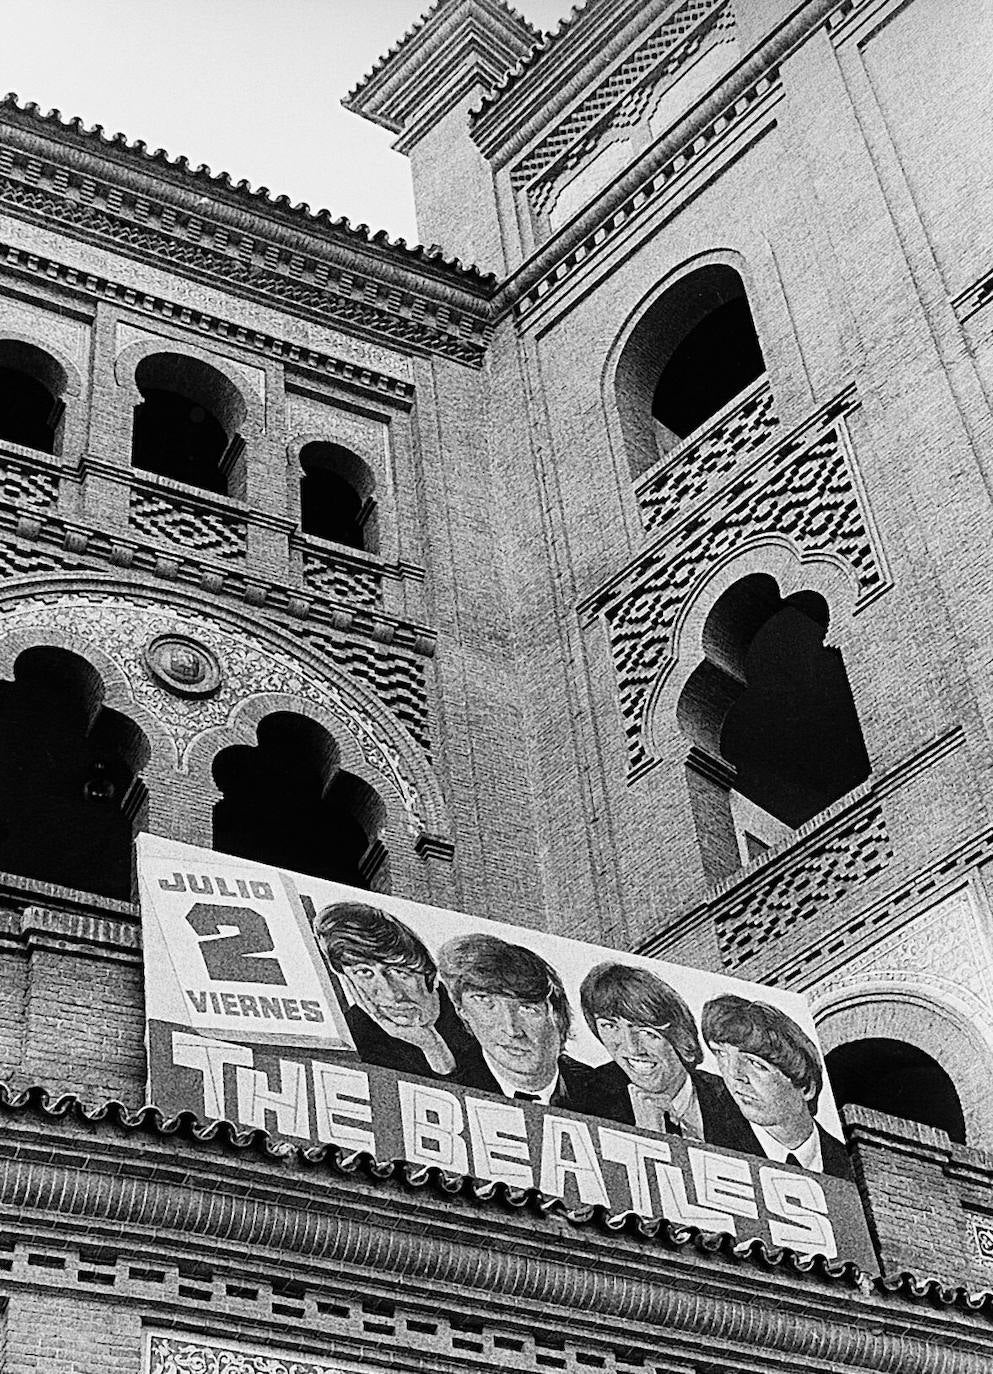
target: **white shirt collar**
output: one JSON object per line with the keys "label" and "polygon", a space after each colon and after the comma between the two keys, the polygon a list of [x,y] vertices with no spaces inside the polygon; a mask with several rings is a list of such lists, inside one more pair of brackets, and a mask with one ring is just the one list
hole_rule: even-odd
{"label": "white shirt collar", "polygon": [[559,1081],[559,1073],[557,1067],[552,1079],[545,1087],[539,1090],[526,1090],[510,1082],[500,1068],[484,1049],[482,1053],[485,1062],[504,1096],[512,1098],[518,1093],[526,1092],[529,1099],[548,1105]]}
{"label": "white shirt collar", "polygon": [[779,1162],[786,1162],[787,1156],[791,1154],[803,1168],[819,1173],[823,1172],[823,1164],[820,1137],[816,1127],[816,1123],[812,1122],[811,1134],[799,1146],[789,1147],[776,1139],[763,1126],[752,1122],[750,1125],[766,1157]]}

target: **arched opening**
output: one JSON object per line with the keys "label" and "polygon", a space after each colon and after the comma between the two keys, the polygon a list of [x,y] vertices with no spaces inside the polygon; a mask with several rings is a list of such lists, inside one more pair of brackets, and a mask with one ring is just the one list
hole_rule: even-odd
{"label": "arched opening", "polygon": [[274,713],[259,722],[256,746],[233,745],[219,753],[214,763],[214,778],[223,795],[214,808],[214,849],[225,853],[364,888],[386,891],[388,884],[386,853],[379,836],[385,822],[385,807],[375,791],[361,779],[340,768],[338,746],[325,729],[309,719],[290,713]]}
{"label": "arched opening", "polygon": [[823,644],[829,616],[823,597],[809,591],[782,598],[774,578],[757,573],[739,581],[717,601],[703,628],[704,659],[688,680],[677,708],[677,722],[693,742],[689,760],[691,794],[707,875],[716,880],[766,851],[869,777],[870,763],[840,651]]}
{"label": "arched opening", "polygon": [[66,369],[47,353],[31,344],[17,340],[0,340],[0,440],[52,454],[61,452],[65,394],[67,385]]}
{"label": "arched opening", "polygon": [[937,1061],[924,1051],[903,1041],[886,1038],[869,1038],[838,1046],[826,1055],[826,1067],[836,1101],[839,1106],[850,1104],[863,1106],[890,1115],[921,1123],[946,1132],[952,1141],[965,1144],[966,1140],[964,1116],[959,1096],[952,1079]]}
{"label": "arched opening", "polygon": [[174,353],[158,353],[140,360],[134,378],[143,400],[134,410],[132,460],[135,467],[210,492],[236,496],[244,494],[239,461],[244,445],[240,432],[247,416],[244,401],[236,387],[221,372],[198,359]]}
{"label": "arched opening", "polygon": [[615,381],[618,407],[635,476],[703,426],[765,373],[765,363],[740,274],[727,264],[709,264],[682,276],[648,309],[631,334],[619,359]]}
{"label": "arched opening", "polygon": [[139,776],[150,754],[144,733],[124,715],[103,706],[104,689],[97,670],[79,656],[56,648],[34,648],[19,655],[12,680],[0,683],[0,869],[20,876],[124,900],[132,897],[132,843],[144,815],[147,795]]}
{"label": "arched opening", "polygon": [[366,464],[352,452],[340,445],[324,442],[313,442],[304,446],[300,454],[301,477],[300,486],[301,529],[303,533],[369,552],[378,552],[378,535],[373,477]]}

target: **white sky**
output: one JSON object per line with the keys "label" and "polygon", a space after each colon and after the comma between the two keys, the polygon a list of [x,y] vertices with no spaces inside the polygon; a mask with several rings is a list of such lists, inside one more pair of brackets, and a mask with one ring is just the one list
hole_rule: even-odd
{"label": "white sky", "polygon": [[[290,197],[416,242],[407,160],[391,150],[392,134],[340,109],[339,100],[428,7],[430,0],[0,0],[3,31],[0,53],[0,89],[85,121],[177,154]],[[516,8],[540,29],[552,29],[571,9],[571,0],[517,0]]]}

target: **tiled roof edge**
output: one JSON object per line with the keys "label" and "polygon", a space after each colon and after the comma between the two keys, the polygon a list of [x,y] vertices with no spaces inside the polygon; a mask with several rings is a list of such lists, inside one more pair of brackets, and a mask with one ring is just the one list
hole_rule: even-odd
{"label": "tiled roof edge", "polygon": [[[382,73],[406,48],[409,44],[445,6],[452,4],[456,0],[435,0],[430,6],[373,65],[370,69],[343,98],[342,103],[347,107],[360,96],[366,86]],[[537,51],[544,40],[542,33],[515,8],[504,0],[499,0],[507,14],[534,38],[536,46],[532,51]]]}
{"label": "tiled roof edge", "polygon": [[190,1110],[168,1117],[152,1103],[133,1110],[115,1099],[91,1107],[71,1093],[53,1097],[39,1084],[17,1092],[0,1081],[0,1112],[29,1113],[48,1119],[77,1118],[89,1124],[116,1126],[125,1130],[204,1143],[213,1141],[229,1151],[252,1152],[282,1164],[292,1159],[307,1167],[324,1167],[346,1175],[364,1174],[374,1180],[395,1179],[408,1189],[428,1188],[448,1196],[462,1194],[475,1200],[539,1213],[562,1215],[575,1225],[593,1225],[615,1233],[625,1231],[677,1251],[691,1248],[704,1255],[716,1255],[760,1267],[820,1278],[861,1292],[894,1295],[940,1307],[955,1307],[993,1319],[993,1292],[943,1284],[935,1277],[921,1277],[908,1271],[886,1277],[868,1275],[852,1261],[830,1260],[822,1255],[804,1256],[789,1248],[768,1246],[760,1238],[741,1243],[728,1233],[711,1233],[659,1219],[645,1219],[632,1212],[614,1215],[598,1204],[572,1208],[559,1198],[549,1198],[536,1189],[523,1189],[399,1161],[378,1161],[365,1152],[350,1152],[331,1144],[300,1146],[274,1140],[268,1131],[255,1127],[239,1127],[227,1120],[204,1123]]}
{"label": "tiled roof edge", "polygon": [[599,0],[580,0],[579,4],[574,4],[569,14],[560,19],[557,28],[541,36],[535,46],[482,97],[479,106],[470,112],[470,126],[482,119],[502,97],[526,75],[551,51],[556,48],[567,33],[571,32],[576,22],[596,4]]}
{"label": "tiled roof edge", "polygon": [[495,275],[454,257],[445,257],[439,246],[409,245],[403,237],[391,238],[387,229],[373,230],[366,224],[353,225],[346,216],[334,216],[325,207],[313,212],[307,202],[294,203],[284,194],[273,196],[267,186],[254,187],[245,179],[234,181],[226,171],[214,173],[206,163],[193,167],[185,155],[173,157],[162,147],[150,152],[144,140],[130,140],[121,132],[108,136],[100,123],[87,128],[79,116],[63,119],[62,112],[54,108],[44,114],[36,102],[21,103],[16,92],[9,92],[0,99],[0,114],[11,112],[59,132],[95,145],[100,149],[117,153],[146,169],[158,167],[241,197],[255,207],[262,206],[293,217],[308,227],[333,231],[365,247],[381,248],[414,264],[424,264],[478,287],[490,289],[498,283]]}

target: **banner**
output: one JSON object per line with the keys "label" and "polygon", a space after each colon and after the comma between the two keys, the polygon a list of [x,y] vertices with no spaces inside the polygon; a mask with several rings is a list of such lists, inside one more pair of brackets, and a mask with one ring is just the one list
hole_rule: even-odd
{"label": "banner", "polygon": [[143,927],[150,1100],[169,1115],[184,1111],[266,1129],[286,1141],[331,1143],[384,1160],[402,1160],[561,1197],[569,1206],[599,1204],[615,1216],[629,1212],[856,1262],[874,1270],[873,1253],[809,1009],[801,997],[785,991],[339,885],[143,834],[137,846]]}

